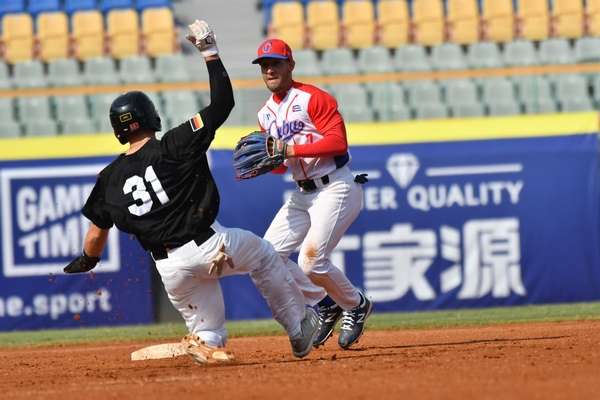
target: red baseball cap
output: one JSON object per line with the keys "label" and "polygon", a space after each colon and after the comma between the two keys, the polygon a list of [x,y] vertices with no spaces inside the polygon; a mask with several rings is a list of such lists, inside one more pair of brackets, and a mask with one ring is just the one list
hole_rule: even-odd
{"label": "red baseball cap", "polygon": [[278,39],[267,39],[260,44],[257,51],[257,58],[252,61],[253,64],[258,64],[261,59],[268,58],[282,59],[286,60],[293,61],[292,51],[289,45],[282,40]]}

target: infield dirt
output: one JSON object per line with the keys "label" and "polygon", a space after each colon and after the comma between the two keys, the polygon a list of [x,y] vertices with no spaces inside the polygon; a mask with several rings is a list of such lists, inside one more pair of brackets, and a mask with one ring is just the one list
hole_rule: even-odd
{"label": "infield dirt", "polygon": [[130,342],[0,349],[0,399],[103,399],[301,399],[305,400],[396,399],[600,399],[600,321],[575,322],[497,325],[485,327],[395,331],[367,331],[355,349],[344,351],[338,348],[336,335],[323,347],[314,351],[304,360],[293,359],[285,336],[231,339],[228,346],[235,354],[238,360],[235,364],[205,367],[194,364],[186,355],[175,359],[131,362],[129,358],[132,351],[155,342]]}

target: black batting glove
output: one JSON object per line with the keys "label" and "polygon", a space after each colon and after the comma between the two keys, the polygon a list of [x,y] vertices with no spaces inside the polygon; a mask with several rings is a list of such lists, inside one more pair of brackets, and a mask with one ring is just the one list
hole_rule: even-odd
{"label": "black batting glove", "polygon": [[66,273],[80,273],[87,272],[91,270],[96,266],[100,259],[99,257],[94,257],[86,255],[84,251],[83,254],[75,259],[68,265],[62,270]]}

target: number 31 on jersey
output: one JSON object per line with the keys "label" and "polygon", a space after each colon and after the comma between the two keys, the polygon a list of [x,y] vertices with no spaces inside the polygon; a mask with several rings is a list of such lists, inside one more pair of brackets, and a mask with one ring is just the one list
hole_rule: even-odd
{"label": "number 31 on jersey", "polygon": [[152,166],[151,165],[146,168],[144,178],[137,175],[135,175],[127,179],[122,190],[124,194],[129,194],[131,193],[136,203],[142,202],[142,205],[133,204],[128,207],[130,213],[137,216],[141,216],[149,212],[152,208],[153,202],[149,192],[145,183],[149,183],[156,196],[160,202],[163,205],[169,202],[170,200],[167,194],[164,190]]}

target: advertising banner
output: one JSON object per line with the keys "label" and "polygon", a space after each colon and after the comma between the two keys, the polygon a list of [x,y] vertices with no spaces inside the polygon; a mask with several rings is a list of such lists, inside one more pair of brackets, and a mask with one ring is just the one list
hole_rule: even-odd
{"label": "advertising banner", "polygon": [[[372,298],[378,311],[406,311],[598,300],[600,296],[599,218],[600,201],[598,165],[598,139],[596,133],[550,137],[353,147],[351,168],[356,173],[368,173],[370,181],[364,187],[364,210],[342,239],[332,257],[333,262]],[[220,223],[245,228],[262,235],[289,192],[297,189],[288,176],[269,175],[242,182],[234,181],[230,151],[214,151],[213,170],[220,188],[222,203]],[[232,282],[224,282],[224,293],[237,299],[227,302],[229,316],[235,318],[268,317],[269,313],[261,299],[251,301],[259,295],[248,280],[233,278]]]}
{"label": "advertising banner", "polygon": [[112,229],[100,265],[89,274],[66,275],[61,271],[71,260],[81,254],[84,237],[90,222],[79,213],[94,185],[98,173],[112,158],[86,158],[61,160],[6,162],[0,163],[0,257],[2,264],[0,279],[0,330],[35,329],[54,327],[67,327],[129,324],[151,322],[153,317],[150,287],[150,264],[148,257],[135,240]]}

